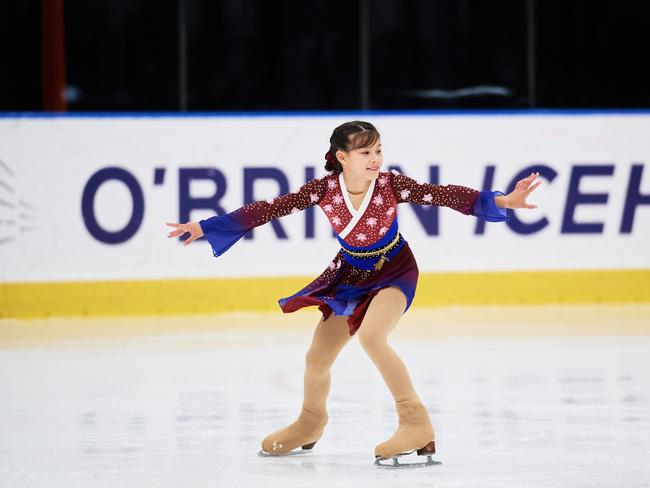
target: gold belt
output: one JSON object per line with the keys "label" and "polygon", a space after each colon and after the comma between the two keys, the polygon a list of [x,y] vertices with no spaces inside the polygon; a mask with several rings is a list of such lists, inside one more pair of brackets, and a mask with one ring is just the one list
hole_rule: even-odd
{"label": "gold belt", "polygon": [[354,257],[361,258],[370,258],[380,256],[379,260],[374,266],[378,271],[382,267],[384,262],[390,260],[384,255],[388,252],[398,244],[402,237],[400,233],[398,232],[390,243],[383,247],[375,250],[361,251],[352,251],[348,250],[344,247],[341,249],[346,253]]}

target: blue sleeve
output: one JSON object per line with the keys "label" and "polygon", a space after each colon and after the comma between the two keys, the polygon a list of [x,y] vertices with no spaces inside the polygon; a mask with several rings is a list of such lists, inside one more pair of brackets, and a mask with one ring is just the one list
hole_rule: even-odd
{"label": "blue sleeve", "polygon": [[247,225],[239,219],[237,213],[232,212],[221,216],[215,216],[199,221],[205,237],[211,246],[215,257],[222,255],[249,231],[255,226]]}
{"label": "blue sleeve", "polygon": [[501,222],[510,220],[505,208],[498,207],[495,202],[495,195],[503,196],[504,193],[497,191],[484,190],[480,192],[479,197],[476,201],[473,207],[472,214],[477,217],[489,222]]}
{"label": "blue sleeve", "polygon": [[249,231],[272,220],[300,211],[319,203],[327,188],[325,178],[317,178],[305,183],[296,191],[274,198],[249,203],[227,214],[213,217],[199,221],[205,237],[210,244],[215,257],[222,255]]}

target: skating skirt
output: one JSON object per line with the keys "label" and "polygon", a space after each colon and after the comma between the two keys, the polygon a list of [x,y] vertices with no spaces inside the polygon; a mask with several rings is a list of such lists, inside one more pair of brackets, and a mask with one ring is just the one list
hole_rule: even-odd
{"label": "skating skirt", "polygon": [[[414,297],[419,273],[416,261],[407,242],[403,238],[393,253],[386,254],[390,260],[384,263],[380,269],[365,265],[353,259],[341,248],[325,270],[314,280],[301,290],[291,296],[277,300],[284,313],[289,313],[308,306],[316,305],[322,313],[324,321],[333,313],[338,316],[346,316],[351,337],[361,325],[366,312],[373,298],[381,289],[393,286],[398,287],[406,297],[407,304],[404,313],[409,308]],[[349,262],[355,262],[355,266]]]}

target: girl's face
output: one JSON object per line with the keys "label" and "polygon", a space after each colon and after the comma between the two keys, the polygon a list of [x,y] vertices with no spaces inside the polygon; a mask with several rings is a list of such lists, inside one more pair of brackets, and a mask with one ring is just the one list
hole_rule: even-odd
{"label": "girl's face", "polygon": [[371,180],[378,177],[379,171],[383,164],[383,159],[382,148],[380,139],[378,139],[372,146],[363,148],[353,149],[347,152],[339,150],[336,155],[342,165],[344,173],[354,178]]}

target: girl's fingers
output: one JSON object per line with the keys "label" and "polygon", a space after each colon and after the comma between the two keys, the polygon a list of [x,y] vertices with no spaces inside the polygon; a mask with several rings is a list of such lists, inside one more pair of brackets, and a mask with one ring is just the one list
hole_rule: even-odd
{"label": "girl's fingers", "polygon": [[526,190],[526,194],[529,194],[535,189],[543,182],[540,181],[535,184],[531,186]]}
{"label": "girl's fingers", "polygon": [[175,230],[170,231],[170,235],[172,234],[176,234],[180,232],[181,234],[185,232],[186,232],[186,230],[185,225],[181,224],[167,224],[174,228]]}
{"label": "girl's fingers", "polygon": [[166,225],[170,226],[175,228],[175,230],[169,232],[168,235],[169,238],[178,237],[183,235],[186,233],[190,233],[189,237],[183,242],[183,246],[187,246],[199,237],[200,237],[190,223],[185,224],[177,223],[166,223]]}
{"label": "girl's fingers", "polygon": [[[518,181],[515,187],[515,190],[519,190],[524,191],[528,190],[530,186],[530,183],[536,179],[539,174],[540,173],[534,173],[529,176]],[[538,182],[538,184],[540,183],[542,182]]]}
{"label": "girl's fingers", "polygon": [[523,180],[521,180],[525,182],[525,184],[529,184],[538,176],[535,174],[533,174],[527,177]]}
{"label": "girl's fingers", "polygon": [[171,238],[181,236],[187,232],[191,232],[190,226],[187,224],[171,223],[167,223],[167,226],[168,225],[175,228],[175,230],[173,230],[168,233],[168,237]]}

